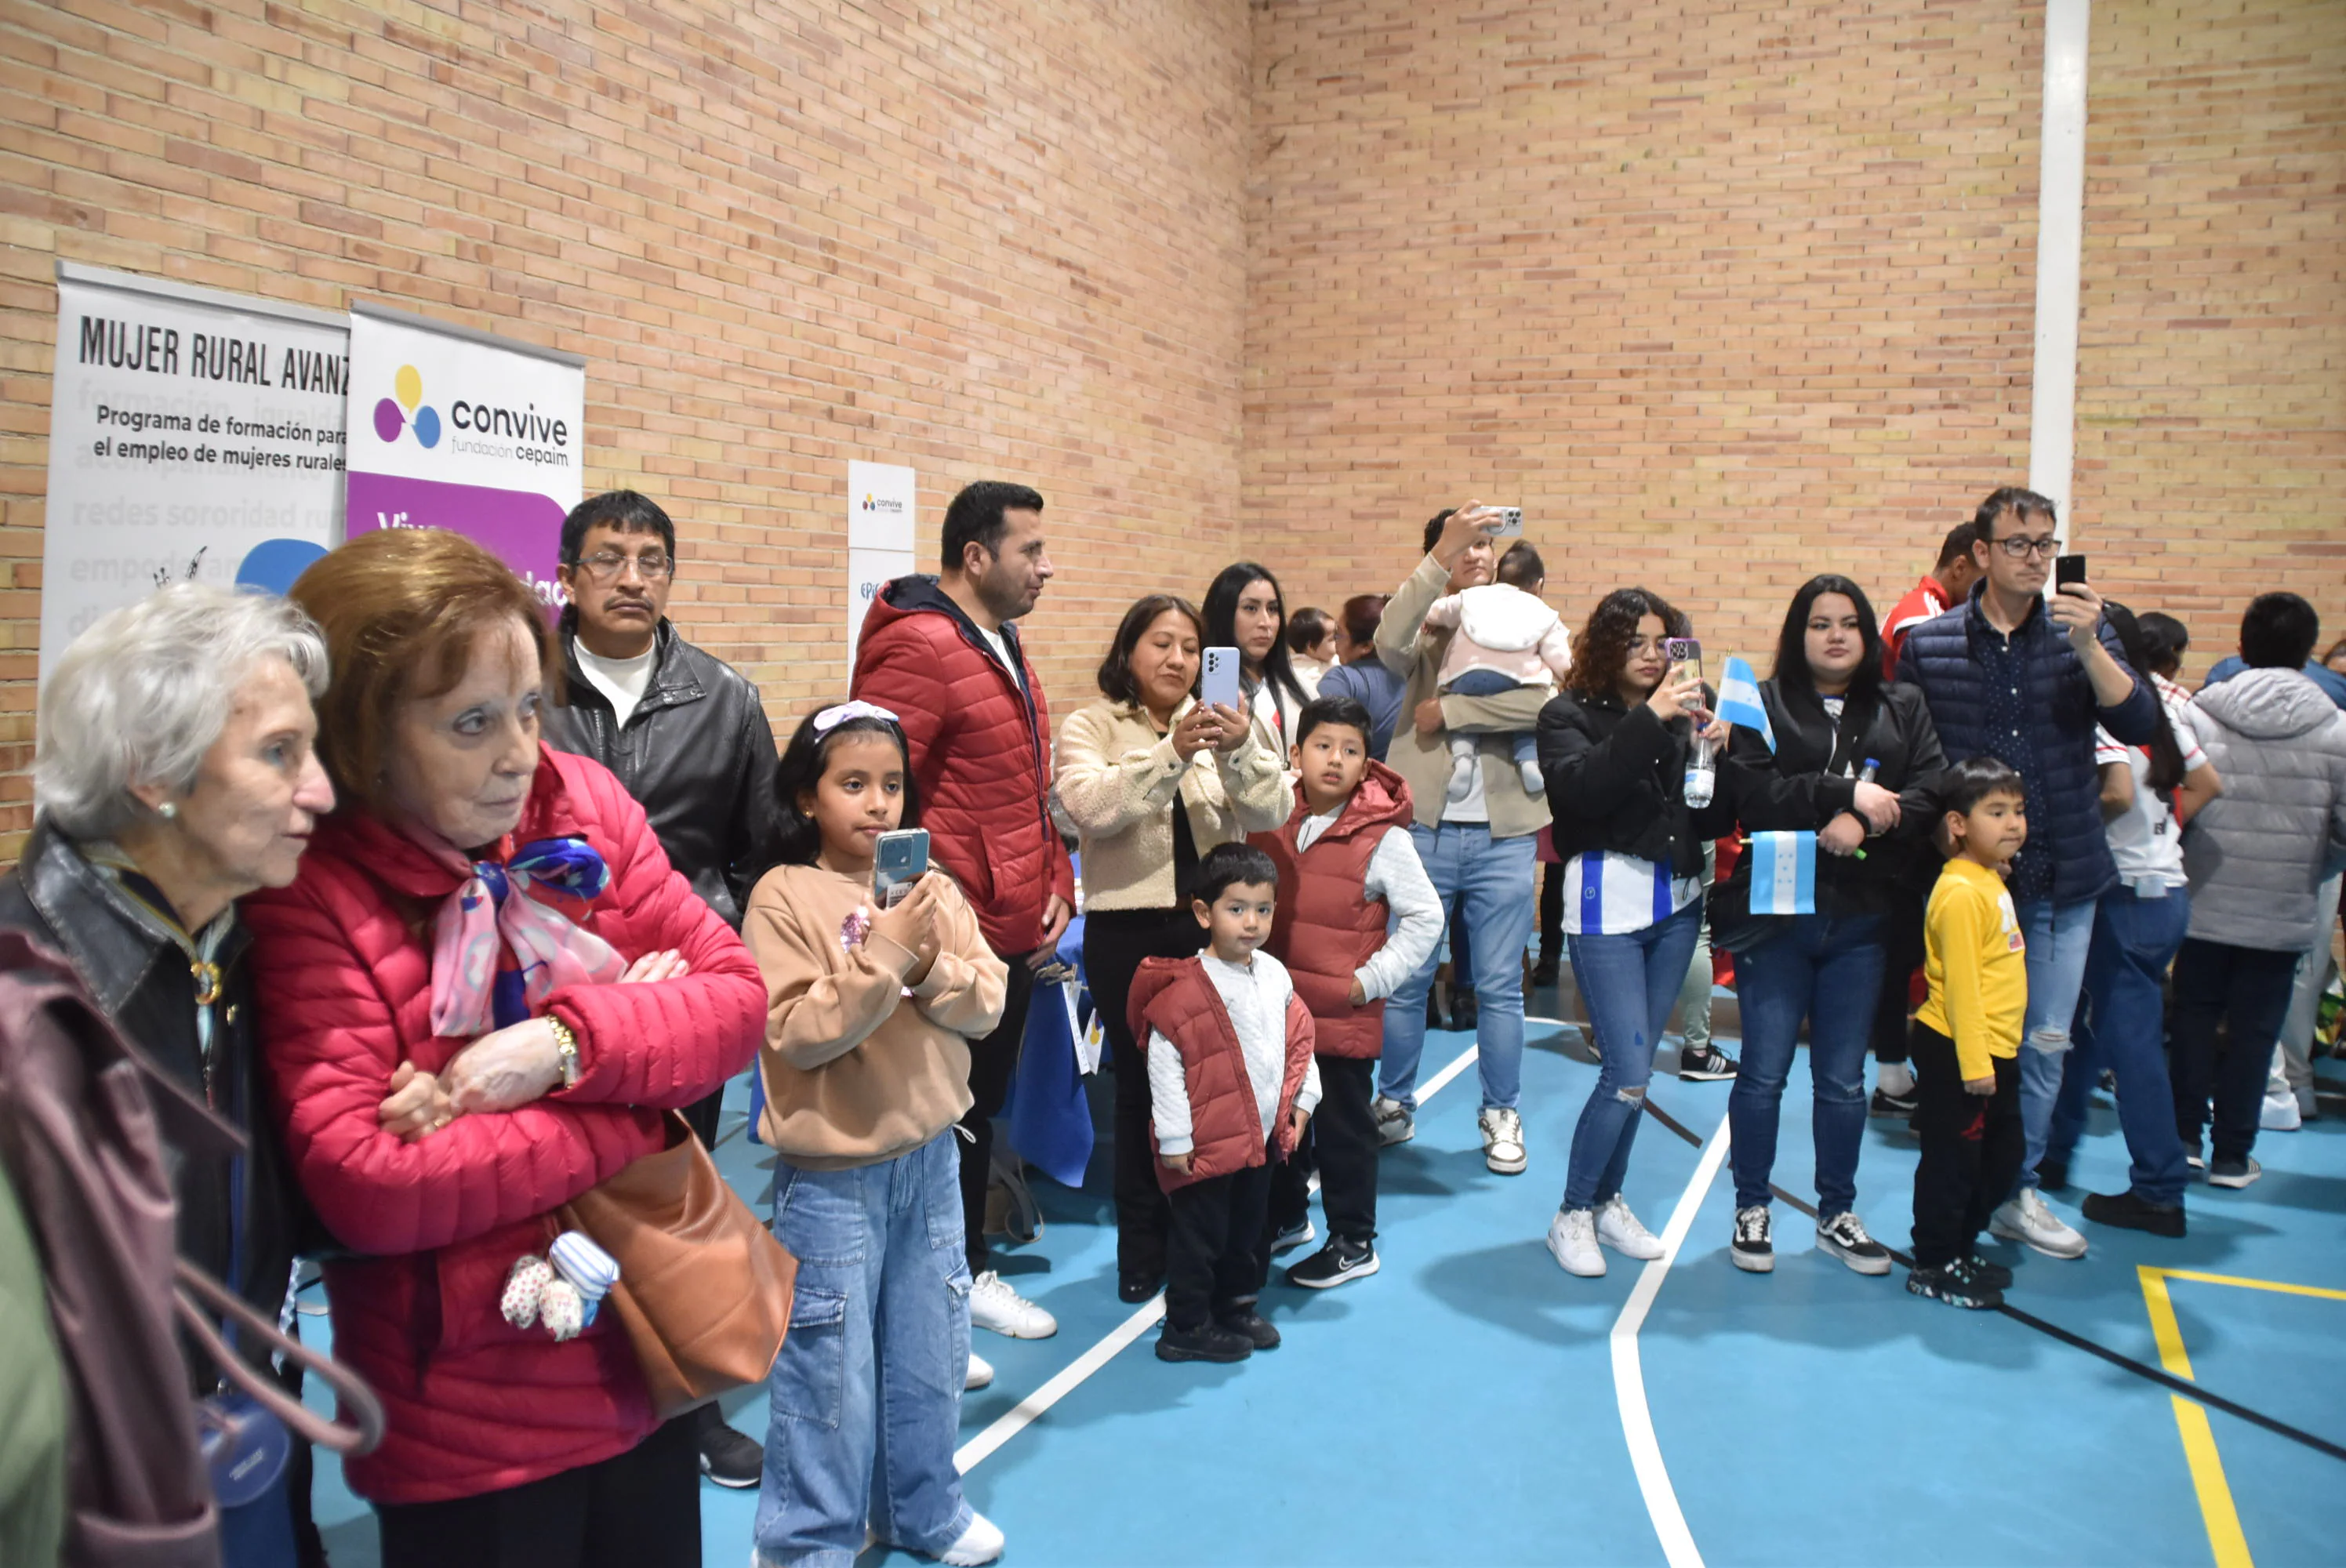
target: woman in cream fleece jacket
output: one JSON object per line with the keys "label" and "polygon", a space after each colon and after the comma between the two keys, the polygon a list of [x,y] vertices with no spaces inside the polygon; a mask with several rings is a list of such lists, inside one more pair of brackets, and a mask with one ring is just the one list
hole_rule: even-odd
{"label": "woman in cream fleece jacket", "polygon": [[1154,1173],[1148,1142],[1149,1096],[1145,1066],[1125,1014],[1132,978],[1145,957],[1186,957],[1203,947],[1204,932],[1189,911],[1188,882],[1200,855],[1215,846],[1283,826],[1294,800],[1282,761],[1260,727],[1230,709],[1200,708],[1193,696],[1203,634],[1198,612],[1183,599],[1161,595],[1144,597],[1127,611],[1097,677],[1103,697],[1064,719],[1056,741],[1055,794],[1080,836],[1086,977],[1111,1052],[1117,1084],[1115,1183],[1119,1225],[1119,1289],[1127,1300],[1146,1300],[1162,1281],[1168,1210]]}

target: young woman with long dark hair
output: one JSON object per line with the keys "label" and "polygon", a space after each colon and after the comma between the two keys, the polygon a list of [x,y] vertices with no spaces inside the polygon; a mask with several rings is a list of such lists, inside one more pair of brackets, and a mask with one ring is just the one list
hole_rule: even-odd
{"label": "young woman with long dark hair", "polygon": [[1273,748],[1284,757],[1298,713],[1310,697],[1295,672],[1287,641],[1283,595],[1273,574],[1259,564],[1243,560],[1225,567],[1210,584],[1202,604],[1203,647],[1236,647],[1242,665],[1241,695],[1250,716],[1264,728]]}
{"label": "young woman with long dark hair", "polygon": [[1773,1270],[1770,1187],[1783,1094],[1802,1019],[1810,1023],[1818,1247],[1862,1275],[1886,1275],[1892,1260],[1854,1212],[1855,1176],[1867,1114],[1864,1072],[1893,901],[1912,895],[1908,862],[1926,846],[1937,807],[1931,789],[1945,761],[1919,689],[1884,684],[1879,625],[1864,592],[1846,576],[1814,576],[1795,593],[1782,624],[1772,674],[1759,688],[1776,741],[1739,726],[1729,742],[1728,772],[1745,833],[1815,833],[1816,852],[1810,911],[1787,912],[1770,887],[1754,892],[1756,850],[1747,848],[1712,905],[1714,940],[1735,954],[1744,1055],[1729,1100],[1736,1210],[1730,1258],[1746,1272]]}

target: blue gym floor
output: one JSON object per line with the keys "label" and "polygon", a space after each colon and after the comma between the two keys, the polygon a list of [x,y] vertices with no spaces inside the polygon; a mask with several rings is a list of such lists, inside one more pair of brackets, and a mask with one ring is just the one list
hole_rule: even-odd
{"label": "blue gym floor", "polygon": [[[969,1470],[970,1498],[1007,1533],[1006,1564],[1892,1563],[2315,1565],[2346,1557],[2346,1464],[2242,1420],[2199,1406],[1999,1314],[1962,1312],[1908,1296],[1902,1272],[1865,1279],[1813,1250],[1810,1223],[1779,1202],[1776,1272],[1748,1277],[1728,1261],[1732,1184],[1723,1170],[1693,1197],[1693,1220],[1634,1341],[1658,1462],[1643,1492],[1626,1434],[1613,1336],[1642,1268],[1612,1254],[1603,1280],[1567,1278],[1543,1247],[1575,1119],[1595,1075],[1572,1026],[1534,1023],[1523,1076],[1529,1171],[1504,1178],[1483,1166],[1471,1064],[1424,1104],[1415,1141],[1383,1155],[1378,1276],[1316,1295],[1273,1283],[1264,1304],[1287,1342],[1237,1367],[1168,1366],[1154,1359],[1152,1326]],[[2322,1062],[2325,1119],[2259,1139],[2265,1177],[2249,1190],[2190,1189],[2190,1236],[2178,1243],[2093,1227],[2086,1259],[2056,1262],[1999,1242],[1987,1250],[2019,1271],[2013,1304],[2103,1345],[2333,1442],[2346,1442],[2346,1072]],[[964,1441],[974,1440],[1134,1317],[1116,1297],[1105,1146],[1080,1192],[1033,1178],[1048,1225],[1035,1244],[998,1252],[1002,1273],[1058,1317],[1058,1336],[1032,1343],[977,1335],[998,1381],[964,1400]],[[1905,1247],[1914,1144],[1901,1122],[1870,1122],[1858,1207],[1879,1238]],[[1627,1185],[1632,1205],[1658,1236],[1696,1182],[1703,1155],[1647,1118]],[[321,1455],[315,1506],[337,1565],[376,1563],[372,1519]],[[2073,1221],[2083,1192],[2123,1188],[2127,1158],[2107,1099],[2101,1096],[2058,1210]],[[746,1561],[756,1494],[703,1487],[706,1563],[735,1568]],[[1655,1079],[1653,1101],[1708,1142],[1720,1134],[1729,1085]],[[1804,1066],[1786,1095],[1777,1185],[1811,1197]],[[770,1192],[771,1154],[741,1137],[737,1106],[719,1163],[762,1212]],[[735,1425],[762,1438],[766,1400],[754,1390],[725,1401]],[[1430,1079],[1473,1043],[1435,1033],[1425,1049]],[[1672,1493],[1685,1531],[1672,1559],[1657,1530]],[[2153,1301],[2173,1309],[2162,1347]]]}

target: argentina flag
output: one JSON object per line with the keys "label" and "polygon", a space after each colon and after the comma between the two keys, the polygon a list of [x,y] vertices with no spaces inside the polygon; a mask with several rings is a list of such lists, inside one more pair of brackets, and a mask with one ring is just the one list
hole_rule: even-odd
{"label": "argentina flag", "polygon": [[1750,834],[1747,851],[1750,865],[1749,908],[1754,915],[1799,915],[1814,913],[1817,844],[1815,832],[1804,831],[1765,831]]}
{"label": "argentina flag", "polygon": [[1748,661],[1737,656],[1726,659],[1719,687],[1718,718],[1759,731],[1772,755],[1778,748],[1754,671]]}

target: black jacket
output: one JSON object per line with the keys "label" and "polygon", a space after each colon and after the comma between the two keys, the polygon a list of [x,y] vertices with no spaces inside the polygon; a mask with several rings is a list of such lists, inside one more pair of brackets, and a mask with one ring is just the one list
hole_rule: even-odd
{"label": "black jacket", "polygon": [[645,693],[622,729],[608,698],[584,676],[576,653],[576,609],[565,611],[562,629],[567,673],[564,703],[547,709],[544,738],[549,746],[597,761],[611,770],[642,808],[670,863],[728,922],[739,929],[751,888],[775,860],[778,827],[775,785],[779,759],[771,728],[755,686],[735,669],[684,640],[664,617],[656,631],[657,657]]}
{"label": "black jacket", "polygon": [[1550,700],[1537,718],[1536,744],[1552,817],[1554,847],[1560,861],[1587,851],[1622,853],[1669,867],[1676,876],[1701,876],[1704,843],[1729,830],[1734,818],[1725,769],[1711,806],[1691,812],[1683,800],[1684,771],[1693,726],[1683,718],[1664,725],[1643,701],[1630,709],[1615,692],[1589,697],[1567,691]]}
{"label": "black jacket", "polygon": [[[1875,782],[1900,794],[1902,816],[1898,828],[1867,843],[1865,859],[1818,854],[1815,902],[1819,914],[1850,916],[1886,913],[1899,895],[1924,896],[1938,862],[1928,843],[1939,809],[1937,786],[1945,763],[1929,710],[1917,687],[1883,685],[1876,693],[1850,699],[1836,725],[1811,687],[1786,688],[1771,678],[1759,687],[1778,742],[1772,756],[1760,732],[1739,725],[1732,730],[1726,772],[1740,825],[1746,832],[1821,830],[1841,812],[1853,810],[1856,777],[1870,759],[1877,764]],[[1712,903],[1713,942],[1730,952],[1746,951],[1766,940],[1784,917],[1753,916],[1749,913],[1750,861],[1746,855],[1719,889]]]}
{"label": "black jacket", "polygon": [[[99,1010],[165,1070],[176,1074],[251,1140],[243,1175],[244,1258],[240,1278],[230,1278],[231,1159],[214,1155],[174,1153],[179,1253],[222,1281],[273,1322],[283,1306],[303,1212],[270,1115],[255,1043],[247,934],[240,923],[230,932],[215,956],[222,975],[209,1054],[199,1046],[196,982],[188,954],[153,914],[114,886],[45,817],[36,821],[18,865],[0,879],[0,925],[23,931],[66,958]],[[150,886],[143,895],[158,907],[164,901]]]}

